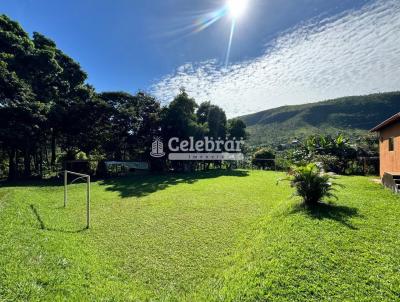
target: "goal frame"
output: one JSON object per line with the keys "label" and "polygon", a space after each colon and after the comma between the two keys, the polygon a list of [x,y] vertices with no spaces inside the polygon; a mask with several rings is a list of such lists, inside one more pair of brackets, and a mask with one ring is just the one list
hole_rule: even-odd
{"label": "goal frame", "polygon": [[66,208],[68,199],[68,188],[67,190],[68,182],[68,174],[78,176],[78,178],[76,178],[70,183],[72,183],[77,180],[82,178],[86,178],[87,185],[86,192],[86,224],[87,222],[86,228],[89,229],[90,227],[90,175],[75,172],[67,170],[64,170],[64,208]]}

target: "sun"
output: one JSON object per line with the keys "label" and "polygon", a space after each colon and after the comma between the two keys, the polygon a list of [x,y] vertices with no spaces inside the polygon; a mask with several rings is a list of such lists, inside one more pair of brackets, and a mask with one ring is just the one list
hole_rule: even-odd
{"label": "sun", "polygon": [[248,0],[227,0],[226,6],[229,14],[233,19],[236,19],[242,16],[245,12],[247,8],[248,4]]}

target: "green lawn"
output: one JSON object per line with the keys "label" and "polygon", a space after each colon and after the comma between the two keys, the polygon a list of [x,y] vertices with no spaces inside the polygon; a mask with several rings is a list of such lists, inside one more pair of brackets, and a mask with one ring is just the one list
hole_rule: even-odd
{"label": "green lawn", "polygon": [[152,300],[225,301],[400,301],[400,198],[372,181],[367,177],[340,177],[338,181],[347,186],[338,193],[339,199],[331,205],[322,206],[312,212],[301,209],[299,198],[290,198],[292,191],[287,182],[276,185],[276,181],[283,173],[234,171],[176,175],[144,176],[92,183],[92,228],[85,231],[85,184],[70,185],[68,208],[63,209],[63,189],[61,182],[21,184],[0,187],[0,301],[28,300],[109,301]]}

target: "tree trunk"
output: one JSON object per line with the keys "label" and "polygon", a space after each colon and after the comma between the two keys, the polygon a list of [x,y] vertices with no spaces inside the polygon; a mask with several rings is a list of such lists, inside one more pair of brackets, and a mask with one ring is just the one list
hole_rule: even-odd
{"label": "tree trunk", "polygon": [[40,177],[42,180],[43,176],[43,154],[41,148],[39,150],[40,154],[39,152],[39,171]]}
{"label": "tree trunk", "polygon": [[51,144],[51,170],[54,171],[55,171],[56,153],[56,135],[54,130],[52,131]]}
{"label": "tree trunk", "polygon": [[36,151],[33,155],[33,160],[34,172],[40,171],[39,170],[39,163],[38,156],[38,152],[36,149]]}
{"label": "tree trunk", "polygon": [[9,164],[8,179],[11,180],[15,180],[17,176],[17,172],[16,157],[16,151],[15,149],[11,149],[13,150],[9,151]]}
{"label": "tree trunk", "polygon": [[122,154],[120,149],[116,149],[118,150],[116,151],[114,156],[116,161],[117,159],[118,161],[122,160]]}
{"label": "tree trunk", "polygon": [[31,155],[28,150],[25,150],[24,155],[24,177],[31,177]]}
{"label": "tree trunk", "polygon": [[50,163],[48,155],[48,147],[46,146],[44,150],[45,154],[44,153],[45,159],[45,165],[48,169],[50,165],[48,164]]}

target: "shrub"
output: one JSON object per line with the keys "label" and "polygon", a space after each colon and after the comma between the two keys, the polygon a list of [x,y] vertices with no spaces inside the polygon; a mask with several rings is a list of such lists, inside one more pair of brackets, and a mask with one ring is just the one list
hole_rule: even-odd
{"label": "shrub", "polygon": [[274,167],[275,165],[275,155],[273,151],[271,149],[267,148],[262,148],[260,149],[254,153],[254,156],[252,160],[252,164],[257,167],[259,168],[266,169],[266,168],[270,169]]}
{"label": "shrub", "polygon": [[360,163],[357,161],[350,161],[346,164],[349,166],[345,169],[345,174],[350,175],[365,175],[362,163]]}
{"label": "shrub", "polygon": [[305,166],[301,166],[292,168],[290,172],[288,173],[288,177],[282,180],[287,180],[291,182],[291,186],[296,189],[295,195],[302,197],[303,201],[307,206],[311,206],[315,205],[319,202],[325,197],[337,197],[331,192],[335,190],[333,187],[335,184],[331,182],[332,177],[327,174],[321,173],[320,169],[315,163],[311,163]]}
{"label": "shrub", "polygon": [[297,148],[299,149],[292,149],[286,150],[282,152],[277,153],[276,158],[276,163],[277,169],[282,170],[289,170],[293,165],[298,166],[305,165],[311,161],[311,156],[306,150],[302,148]]}
{"label": "shrub", "polygon": [[313,162],[316,162],[321,163],[322,166],[325,171],[328,172],[340,173],[341,171],[341,167],[343,166],[343,162],[339,159],[339,157],[332,155],[317,155],[313,156]]}

